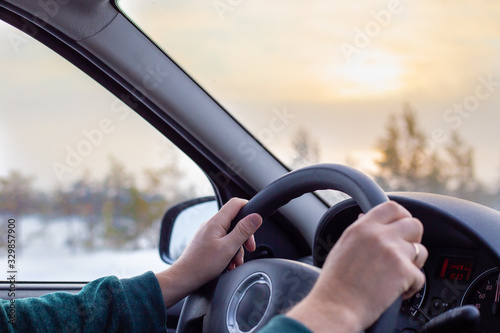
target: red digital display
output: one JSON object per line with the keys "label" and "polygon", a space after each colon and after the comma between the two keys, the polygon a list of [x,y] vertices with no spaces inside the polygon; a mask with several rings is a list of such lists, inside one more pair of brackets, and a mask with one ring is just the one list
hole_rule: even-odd
{"label": "red digital display", "polygon": [[442,259],[442,263],[440,267],[439,278],[443,279],[447,279],[457,281],[469,281],[472,275],[472,271],[475,261],[471,258],[450,257],[446,257]]}

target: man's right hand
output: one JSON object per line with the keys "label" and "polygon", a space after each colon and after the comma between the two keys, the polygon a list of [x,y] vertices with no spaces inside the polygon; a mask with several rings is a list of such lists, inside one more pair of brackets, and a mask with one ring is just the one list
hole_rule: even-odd
{"label": "man's right hand", "polygon": [[376,207],[363,215],[345,231],[328,255],[319,278],[309,295],[287,313],[288,316],[299,321],[315,332],[359,332],[371,326],[390,305],[401,295],[405,298],[410,297],[422,287],[425,281],[425,277],[421,270],[428,256],[428,251],[421,243],[423,232],[423,227],[420,221],[416,219],[402,206],[394,202],[387,202]]}

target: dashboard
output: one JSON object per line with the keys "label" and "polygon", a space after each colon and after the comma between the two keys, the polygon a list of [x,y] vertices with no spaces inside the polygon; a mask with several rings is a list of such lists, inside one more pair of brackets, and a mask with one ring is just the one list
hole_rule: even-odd
{"label": "dashboard", "polygon": [[[423,269],[426,277],[425,286],[411,298],[403,302],[397,321],[396,332],[418,332],[424,325],[447,311],[467,305],[471,305],[478,309],[480,314],[479,331],[483,333],[498,332],[500,325],[500,248],[500,212],[463,200],[442,196],[418,193],[389,193],[389,198],[401,204],[424,224],[424,236],[422,242],[429,251],[429,257]],[[331,208],[322,219],[317,230],[314,243],[313,257],[314,265],[318,267],[322,266],[330,249],[347,227],[356,220],[361,210],[353,200],[347,200]]]}

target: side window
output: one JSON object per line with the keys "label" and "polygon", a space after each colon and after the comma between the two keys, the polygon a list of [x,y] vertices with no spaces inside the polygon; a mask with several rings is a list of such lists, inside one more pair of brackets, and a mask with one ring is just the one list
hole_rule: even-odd
{"label": "side window", "polygon": [[0,227],[0,251],[7,257],[7,233],[14,229],[16,237],[16,266],[19,281],[88,281],[105,275],[132,276],[150,270],[157,271],[165,267],[158,254],[158,241],[161,218],[169,206],[190,198],[213,194],[213,190],[201,170],[159,132],[115,97],[75,67],[44,46],[0,21]]}

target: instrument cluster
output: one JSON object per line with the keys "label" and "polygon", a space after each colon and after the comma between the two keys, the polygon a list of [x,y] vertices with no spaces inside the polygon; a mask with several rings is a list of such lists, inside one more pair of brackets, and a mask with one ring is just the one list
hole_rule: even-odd
{"label": "instrument cluster", "polygon": [[[424,227],[423,243],[429,251],[429,257],[423,268],[426,279],[424,287],[411,298],[404,301],[400,311],[395,332],[438,332],[473,331],[473,327],[483,333],[498,332],[500,325],[500,244],[498,240],[500,235],[500,212],[463,200],[438,195],[414,193],[389,194],[389,198],[401,204],[423,223]],[[361,211],[358,205],[353,200],[346,200],[330,208],[324,215],[317,228],[313,248],[313,261],[315,266],[322,267],[328,253],[345,229],[356,220]]]}

